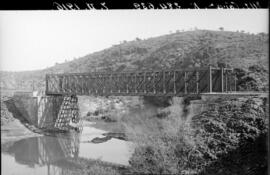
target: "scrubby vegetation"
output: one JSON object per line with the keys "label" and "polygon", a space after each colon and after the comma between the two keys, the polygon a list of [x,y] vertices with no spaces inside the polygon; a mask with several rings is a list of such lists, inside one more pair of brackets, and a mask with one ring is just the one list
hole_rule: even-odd
{"label": "scrubby vegetation", "polygon": [[1,103],[0,101],[1,107],[1,126],[4,125],[8,124],[10,122],[14,121],[14,117],[13,117],[12,113],[9,112],[7,107],[4,102],[4,99],[1,98]]}
{"label": "scrubby vegetation", "polygon": [[139,39],[132,41],[122,43],[103,50],[98,52],[93,53],[69,62],[61,63],[47,69],[37,71],[15,72],[1,72],[1,86],[7,88],[44,89],[44,79],[46,73],[79,72],[108,71],[145,70],[151,70],[171,68],[179,68],[207,66],[211,65],[216,66],[239,68],[239,89],[256,90],[264,90],[268,89],[268,44],[269,40],[268,35],[263,33],[257,34],[250,34],[242,32],[217,31],[201,30],[192,31],[178,32],[153,38],[143,40]]}
{"label": "scrubby vegetation", "polygon": [[[189,98],[175,100],[172,105],[172,99],[164,99],[158,103],[151,106],[152,98],[144,99],[144,104],[142,107],[138,105],[129,106],[129,111],[121,117],[112,117],[121,113],[116,113],[112,115],[108,115],[118,123],[117,127],[122,128],[119,132],[124,132],[128,140],[132,141],[135,145],[135,150],[130,160],[132,173],[161,174],[196,174],[201,175],[222,174],[265,174],[267,169],[267,145],[268,121],[268,103],[265,98],[259,97],[241,97],[237,98],[229,97],[227,98],[221,98],[205,102],[209,105],[205,110],[197,115],[193,115],[191,110],[189,101],[195,99]],[[169,107],[166,103],[170,103]]]}
{"label": "scrubby vegetation", "polygon": [[214,105],[206,111],[200,114],[195,116],[190,120],[185,120],[183,116],[183,111],[178,111],[182,108],[176,107],[171,109],[170,115],[162,119],[157,119],[152,117],[144,118],[139,117],[130,119],[126,124],[127,131],[129,138],[137,144],[135,151],[130,161],[132,167],[132,171],[138,173],[163,174],[233,174],[266,173],[267,167],[267,158],[266,137],[268,130],[268,121],[264,99],[258,98],[238,98],[222,101],[214,101]]}
{"label": "scrubby vegetation", "polygon": [[[65,174],[69,175],[86,175],[90,174],[103,175],[120,175],[121,169],[119,167],[107,166],[99,160],[94,161],[92,160],[81,158],[74,161],[70,162],[75,165],[76,169],[69,169],[69,170],[65,172]],[[124,172],[124,167],[122,171]]]}

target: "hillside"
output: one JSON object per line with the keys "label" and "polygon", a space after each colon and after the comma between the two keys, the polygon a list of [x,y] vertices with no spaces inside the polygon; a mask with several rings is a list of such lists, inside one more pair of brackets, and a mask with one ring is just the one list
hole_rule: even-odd
{"label": "hillside", "polygon": [[61,63],[47,69],[37,71],[17,72],[1,72],[1,86],[5,88],[32,88],[33,83],[35,89],[44,86],[44,74],[49,73],[78,72],[109,71],[142,70],[150,70],[172,68],[198,67],[211,65],[216,66],[223,66],[237,68],[239,82],[238,89],[259,90],[264,90],[268,89],[268,49],[269,35],[264,33],[256,34],[250,34],[242,32],[214,31],[204,30],[197,30],[193,31],[178,32],[153,38],[142,40],[138,38],[133,41],[124,41],[120,44],[111,47],[98,52],[93,53],[69,62]]}

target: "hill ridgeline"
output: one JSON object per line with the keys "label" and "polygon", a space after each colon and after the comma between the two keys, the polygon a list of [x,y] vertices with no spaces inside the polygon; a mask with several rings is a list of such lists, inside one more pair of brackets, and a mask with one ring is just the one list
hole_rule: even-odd
{"label": "hill ridgeline", "polygon": [[83,72],[104,71],[113,71],[142,70],[157,70],[171,68],[203,67],[208,65],[236,68],[238,83],[238,89],[247,90],[264,91],[268,90],[268,48],[269,38],[268,34],[263,33],[257,34],[250,34],[242,32],[216,31],[202,30],[197,30],[193,31],[178,32],[153,38],[143,39],[136,38],[134,41],[124,41],[120,44],[108,48],[65,63],[56,63],[55,66],[46,69],[35,71],[13,72],[0,72],[1,80],[1,87],[11,89],[33,89],[44,89],[45,73],[51,73]]}

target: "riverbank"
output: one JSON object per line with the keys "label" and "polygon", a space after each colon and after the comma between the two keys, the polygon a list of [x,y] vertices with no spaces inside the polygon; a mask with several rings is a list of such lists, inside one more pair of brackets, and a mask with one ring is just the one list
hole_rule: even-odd
{"label": "riverbank", "polygon": [[25,138],[40,136],[40,134],[35,133],[30,130],[23,124],[17,119],[13,117],[13,115],[8,109],[5,103],[5,99],[3,98],[1,98],[1,144],[8,142],[12,142]]}
{"label": "riverbank", "polygon": [[269,116],[267,99],[260,97],[231,97],[229,98],[216,98],[207,100],[206,108],[196,115],[194,115],[192,109],[184,103],[176,103],[166,107],[157,107],[149,113],[146,112],[147,108],[141,107],[129,108],[128,112],[118,120],[114,121],[110,120],[96,120],[96,124],[102,126],[110,123],[117,127],[121,125],[128,139],[136,144],[135,150],[130,160],[132,173],[161,174],[199,174],[203,175],[210,174],[216,174],[220,175],[227,174],[247,174],[252,173],[259,174],[263,174],[267,173],[267,148],[268,116]]}
{"label": "riverbank", "polygon": [[[79,99],[80,111],[84,129],[81,137],[71,135],[67,137],[71,145],[77,145],[76,148],[80,149],[80,153],[79,157],[97,160],[101,157],[100,161],[116,162],[131,166],[123,171],[118,171],[118,167],[111,169],[98,164],[98,162],[90,165],[89,161],[83,161],[75,164],[82,164],[82,171],[74,170],[73,174],[84,174],[96,172],[102,174],[110,174],[110,169],[114,175],[129,171],[133,173],[160,174],[196,174],[204,175],[243,174],[256,173],[264,174],[267,169],[267,146],[266,142],[268,130],[269,104],[266,98],[256,97],[241,97],[219,98],[207,99],[207,101],[197,101],[200,108],[200,103],[206,103],[205,108],[195,115],[191,103],[184,99],[180,99],[169,100],[169,106],[166,100],[157,105],[149,103],[149,99],[145,101],[129,98],[95,98],[83,97]],[[55,155],[61,152],[67,152],[62,150],[62,136],[58,137],[38,136],[34,135],[19,122],[13,119],[1,126],[1,136],[2,134],[1,144],[8,148],[14,145],[21,145],[16,147],[15,152],[21,153],[22,144],[30,145],[38,143],[51,148],[56,148]],[[126,145],[128,142],[132,143],[134,151],[128,153]],[[61,160],[66,158],[60,156],[55,159]],[[58,146],[50,144],[59,142]],[[33,154],[29,152],[26,156],[27,157]]]}

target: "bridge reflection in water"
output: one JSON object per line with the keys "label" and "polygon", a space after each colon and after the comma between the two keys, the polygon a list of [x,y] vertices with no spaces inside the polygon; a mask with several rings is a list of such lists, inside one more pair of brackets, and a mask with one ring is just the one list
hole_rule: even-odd
{"label": "bridge reflection in water", "polygon": [[[78,158],[79,150],[79,145],[80,141],[79,140],[78,133],[70,133],[67,135],[46,136],[34,137],[20,140],[16,142],[6,150],[4,152],[14,156],[16,162],[21,165],[27,165],[35,169],[38,174],[42,174],[43,171],[37,169],[47,166],[47,173],[43,174],[67,174],[70,169],[74,169],[81,168],[68,161],[70,160]],[[25,174],[25,169],[23,169],[21,174]],[[2,167],[5,168],[5,166]]]}
{"label": "bridge reflection in water", "polygon": [[[119,154],[119,159],[124,156],[127,162],[129,157],[125,155],[121,155],[122,153],[126,154],[128,145],[123,141],[115,139],[111,142],[96,144],[90,143],[91,139],[94,137],[100,136],[100,130],[95,130],[93,127],[85,130],[92,131],[87,133],[82,136],[82,133],[73,132],[62,134],[58,134],[54,136],[43,136],[24,139],[17,141],[10,145],[6,146],[2,151],[2,173],[7,175],[12,174],[28,174],[55,175],[62,175],[78,173],[77,171],[82,169],[81,163],[89,165],[95,165],[96,159],[105,153],[110,153],[109,157],[117,158],[115,151]],[[116,168],[119,166],[125,166],[127,165],[106,161],[106,157],[104,162],[99,162],[98,166]],[[101,149],[104,150],[97,156],[92,154]],[[115,147],[112,150],[109,146]],[[116,150],[118,144],[118,149]],[[104,155],[105,157],[109,155]]]}

